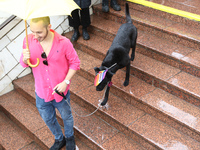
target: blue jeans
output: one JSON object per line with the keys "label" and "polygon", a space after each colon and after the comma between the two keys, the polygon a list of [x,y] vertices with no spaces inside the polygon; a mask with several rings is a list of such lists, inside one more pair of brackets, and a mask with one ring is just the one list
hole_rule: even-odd
{"label": "blue jeans", "polygon": [[67,100],[70,104],[70,93],[69,90],[66,96],[66,99],[64,99],[60,102],[57,103],[55,100],[49,102],[45,102],[43,98],[42,100],[35,92],[36,96],[36,106],[40,114],[40,115],[44,121],[55,137],[55,139],[61,141],[63,138],[63,134],[60,126],[56,118],[56,113],[55,108],[57,108],[60,113],[63,120],[65,133],[65,137],[69,138],[70,137],[74,135],[74,131],[73,128],[74,122],[70,107],[66,101]]}

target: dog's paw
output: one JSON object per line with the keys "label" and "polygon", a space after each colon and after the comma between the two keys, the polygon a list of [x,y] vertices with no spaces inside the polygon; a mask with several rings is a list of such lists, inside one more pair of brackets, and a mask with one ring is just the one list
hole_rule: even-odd
{"label": "dog's paw", "polygon": [[106,105],[103,106],[103,110],[104,109],[108,110],[110,106],[109,105],[107,102]]}
{"label": "dog's paw", "polygon": [[104,110],[108,110],[109,108],[109,106],[107,102],[104,106],[100,105],[100,108]]}
{"label": "dog's paw", "polygon": [[130,85],[129,84],[129,81],[125,81],[123,85],[126,86]]}
{"label": "dog's paw", "polygon": [[107,102],[106,104],[102,106],[101,104],[103,100],[101,99],[100,98],[98,106],[103,109],[106,110],[104,109],[108,110],[109,106],[109,104]]}

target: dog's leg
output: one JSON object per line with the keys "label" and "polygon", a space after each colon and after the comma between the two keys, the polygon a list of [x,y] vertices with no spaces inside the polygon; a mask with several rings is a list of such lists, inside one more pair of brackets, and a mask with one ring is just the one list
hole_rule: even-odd
{"label": "dog's leg", "polygon": [[131,61],[133,61],[135,57],[136,44],[137,38],[137,29],[136,31],[136,35],[135,36],[133,35],[132,39],[135,39],[132,44],[132,48]]}
{"label": "dog's leg", "polygon": [[130,71],[130,61],[126,67],[126,75],[124,83],[124,86],[128,86],[129,85],[129,81]]}
{"label": "dog's leg", "polygon": [[132,49],[131,60],[132,62],[134,60],[135,56],[136,43],[136,40],[135,42]]}
{"label": "dog's leg", "polygon": [[132,48],[131,61],[133,61],[135,57],[135,48]]}
{"label": "dog's leg", "polygon": [[107,103],[109,94],[110,86],[107,86],[105,96],[103,102],[102,101],[101,106],[103,106]]}

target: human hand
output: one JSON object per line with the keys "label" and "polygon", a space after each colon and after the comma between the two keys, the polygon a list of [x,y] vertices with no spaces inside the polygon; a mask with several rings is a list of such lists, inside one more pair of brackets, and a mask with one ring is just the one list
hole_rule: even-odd
{"label": "human hand", "polygon": [[27,64],[27,60],[30,59],[30,53],[29,49],[23,49],[23,62]]}
{"label": "human hand", "polygon": [[67,83],[66,85],[65,81],[62,82],[58,84],[54,87],[52,95],[56,93],[55,90],[56,88],[58,92],[61,93],[65,92],[65,91],[67,87]]}

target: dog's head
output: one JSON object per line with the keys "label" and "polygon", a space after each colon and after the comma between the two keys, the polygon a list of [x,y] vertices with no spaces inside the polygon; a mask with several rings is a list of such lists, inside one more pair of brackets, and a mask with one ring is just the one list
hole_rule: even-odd
{"label": "dog's head", "polygon": [[100,68],[96,67],[94,68],[96,75],[101,71],[108,69],[106,73],[105,78],[96,86],[96,90],[98,91],[102,91],[107,84],[107,83],[111,81],[111,79],[114,74],[115,73],[110,72],[112,71],[106,67],[102,66]]}

